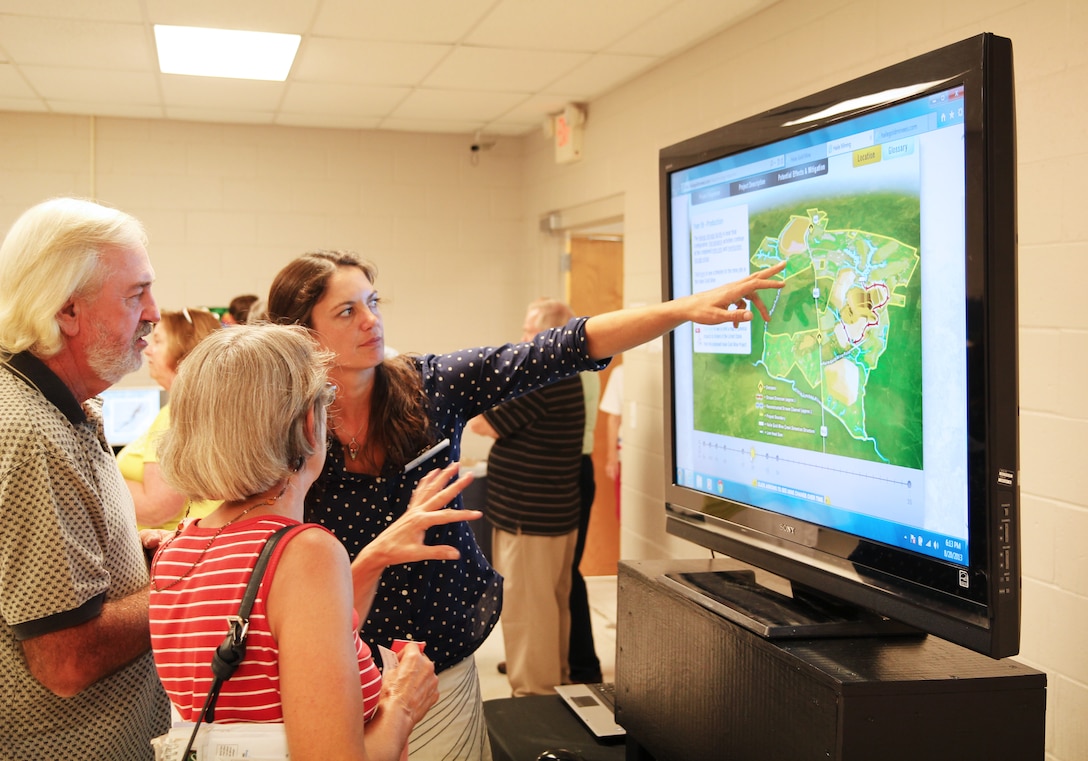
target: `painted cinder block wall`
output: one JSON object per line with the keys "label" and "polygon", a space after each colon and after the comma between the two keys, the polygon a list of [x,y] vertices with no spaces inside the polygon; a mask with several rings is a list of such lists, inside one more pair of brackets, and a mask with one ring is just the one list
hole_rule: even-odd
{"label": "painted cinder block wall", "polygon": [[[48,115],[0,111],[0,224],[5,230],[23,209],[47,197],[61,195],[92,197],[133,213],[147,226],[157,279],[154,290],[162,308],[226,305],[234,295],[249,292],[265,295],[276,271],[292,258],[314,248],[351,248],[372,259],[378,266],[389,344],[402,351],[446,350],[519,335],[524,304],[539,293],[535,267],[527,266],[522,227],[521,140],[503,140],[473,163],[470,136],[458,136]],[[138,375],[125,383],[150,382]]]}

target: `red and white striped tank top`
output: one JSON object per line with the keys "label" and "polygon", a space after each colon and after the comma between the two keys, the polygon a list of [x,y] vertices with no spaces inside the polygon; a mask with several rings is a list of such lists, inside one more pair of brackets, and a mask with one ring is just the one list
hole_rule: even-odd
{"label": "red and white striped tank top", "polygon": [[[301,527],[286,534],[274,551],[251,612],[245,658],[231,678],[223,684],[215,709],[215,722],[283,722],[279,691],[278,646],[269,630],[264,599],[286,543],[301,530],[328,530],[316,524],[302,524],[283,516],[261,516],[230,525],[217,536],[218,528],[206,529],[191,524],[157,553],[152,569],[154,582],[150,596],[150,620],[152,647],[157,671],[167,694],[184,720],[196,722],[212,681],[211,661],[214,651],[227,634],[227,617],[236,615],[255,562],[268,537],[283,525],[296,525]],[[358,612],[353,615],[354,632],[345,632],[345,636],[353,636],[358,658],[366,721],[376,712],[381,689],[381,674],[372,659],[370,650],[358,635]]]}

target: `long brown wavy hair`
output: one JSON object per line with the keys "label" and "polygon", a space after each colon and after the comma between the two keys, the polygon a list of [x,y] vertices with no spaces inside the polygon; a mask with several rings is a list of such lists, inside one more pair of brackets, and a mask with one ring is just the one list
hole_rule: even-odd
{"label": "long brown wavy hair", "polygon": [[[367,437],[364,446],[364,456],[373,463],[373,453],[384,449],[386,461],[400,468],[433,442],[426,396],[423,391],[421,376],[414,360],[410,356],[401,355],[384,361],[375,368],[375,377],[370,406]],[[325,293],[330,278],[339,268],[358,267],[372,284],[376,282],[377,270],[373,264],[360,258],[354,252],[339,250],[320,250],[305,253],[284,267],[276,276],[270,288],[267,306],[268,322],[284,325],[297,324],[313,330],[312,313],[315,305]]]}

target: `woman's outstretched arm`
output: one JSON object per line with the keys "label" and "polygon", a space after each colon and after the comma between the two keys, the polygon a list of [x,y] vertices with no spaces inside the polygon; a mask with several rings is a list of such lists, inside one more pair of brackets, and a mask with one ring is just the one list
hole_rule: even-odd
{"label": "woman's outstretched arm", "polygon": [[654,339],[686,322],[710,325],[731,322],[737,324],[753,320],[753,306],[769,322],[770,314],[758,291],[780,289],[785,285],[783,280],[773,278],[787,266],[785,261],[776,265],[759,271],[739,280],[705,291],[658,304],[619,310],[590,317],[584,327],[590,356],[597,360],[608,358]]}

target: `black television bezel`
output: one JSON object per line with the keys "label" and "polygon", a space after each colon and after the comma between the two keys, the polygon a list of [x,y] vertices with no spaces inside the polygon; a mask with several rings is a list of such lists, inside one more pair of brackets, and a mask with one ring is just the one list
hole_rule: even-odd
{"label": "black television bezel", "polygon": [[[1012,45],[1009,39],[986,33],[955,43],[662,149],[659,158],[663,299],[672,298],[670,176],[677,171],[813,130],[915,97],[963,85],[965,108],[965,234],[968,317],[968,437],[974,442],[968,484],[971,593],[935,588],[932,581],[945,578],[944,563],[758,508],[683,487],[676,480],[672,382],[673,334],[665,338],[666,532],[994,658],[1017,654],[1020,634],[1020,570],[1017,317],[1016,143]],[[846,560],[859,548],[904,560],[908,574]],[[878,95],[912,87],[917,91],[880,101]],[[825,113],[832,115],[805,122],[805,117]],[[802,544],[788,537],[816,537]],[[728,518],[710,515],[709,505]]]}

